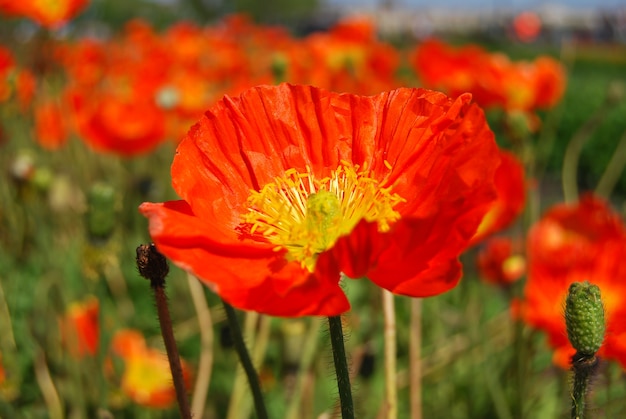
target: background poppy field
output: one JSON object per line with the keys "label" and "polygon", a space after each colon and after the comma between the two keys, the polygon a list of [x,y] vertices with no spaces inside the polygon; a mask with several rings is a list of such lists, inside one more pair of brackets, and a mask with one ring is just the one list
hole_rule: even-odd
{"label": "background poppy field", "polygon": [[[615,252],[606,275],[624,275],[611,284],[610,304],[618,308],[626,299],[626,175],[626,47],[623,36],[609,39],[577,33],[559,39],[505,19],[493,32],[450,32],[438,27],[432,32],[445,46],[423,59],[435,75],[460,75],[430,82],[415,56],[430,42],[417,31],[383,34],[369,17],[323,13],[321,1],[301,1],[167,2],[107,0],[75,1],[63,17],[45,6],[12,10],[12,2],[0,1],[0,418],[173,418],[178,416],[149,283],[136,272],[135,248],[150,241],[146,219],[136,210],[141,203],[178,199],[171,186],[170,168],[178,140],[223,95],[237,95],[250,86],[286,82],[315,85],[330,90],[370,95],[400,87],[428,87],[455,95],[455,88],[472,90],[500,144],[525,171],[516,184],[503,184],[504,191],[523,190],[502,198],[511,215],[506,223],[482,238],[461,256],[465,274],[457,287],[439,296],[421,299],[421,318],[411,318],[413,299],[396,296],[398,417],[406,418],[417,396],[409,391],[410,341],[421,328],[421,409],[425,418],[569,418],[570,376],[548,323],[556,319],[532,315],[534,300],[524,293],[530,245],[545,235],[540,231],[527,235],[550,208],[595,190],[598,197],[580,201],[611,223],[590,223],[593,234],[569,237],[564,251]],[[240,311],[245,338],[258,371],[271,418],[338,418],[338,399],[325,318],[281,318]],[[218,296],[183,271],[171,265],[166,289],[187,382],[197,418],[254,418],[253,406]],[[379,290],[368,281],[348,281],[344,288],[353,309],[343,316],[357,418],[384,418],[383,317]],[[617,418],[626,415],[626,330],[616,326],[590,394],[591,417]],[[542,59],[551,60],[548,82],[530,75]],[[616,309],[615,322],[626,324],[626,317]],[[556,300],[555,317],[562,311]]]}

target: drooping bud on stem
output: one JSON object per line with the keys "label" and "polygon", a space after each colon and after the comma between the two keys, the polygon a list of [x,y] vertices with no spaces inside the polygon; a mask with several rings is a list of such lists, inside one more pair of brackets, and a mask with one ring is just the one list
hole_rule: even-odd
{"label": "drooping bud on stem", "polygon": [[173,331],[172,324],[165,292],[165,279],[170,270],[166,259],[156,248],[155,244],[142,244],[136,248],[136,262],[140,275],[150,281],[150,285],[154,293],[159,322],[169,362],[175,389],[181,418],[186,419],[191,419],[191,412],[186,390],[182,367]]}
{"label": "drooping bud on stem", "polygon": [[584,419],[586,407],[586,397],[589,382],[595,373],[599,363],[596,353],[602,345],[606,328],[604,307],[599,287],[588,282],[581,283],[571,283],[566,301],[565,316],[568,339],[577,352],[572,359],[572,369],[574,373],[574,379],[572,393],[572,400],[571,419]]}

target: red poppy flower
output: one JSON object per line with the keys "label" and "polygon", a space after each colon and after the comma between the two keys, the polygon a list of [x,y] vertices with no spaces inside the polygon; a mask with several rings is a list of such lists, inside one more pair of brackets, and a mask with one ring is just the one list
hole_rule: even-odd
{"label": "red poppy flower", "polygon": [[61,323],[61,330],[65,343],[72,354],[79,357],[86,355],[95,355],[98,349],[99,337],[99,301],[94,297],[90,297],[84,301],[72,303],[68,308],[67,312]]}
{"label": "red poppy flower", "polygon": [[165,123],[162,112],[151,98],[146,98],[136,94],[130,97],[126,94],[102,93],[97,96],[97,100],[93,100],[86,92],[68,92],[68,97],[74,108],[76,126],[83,139],[96,150],[111,152],[126,156],[131,156],[150,151],[165,140]]}
{"label": "red poppy flower", "polygon": [[565,89],[566,80],[565,71],[561,64],[552,58],[543,56],[531,62],[513,62],[503,53],[489,53],[480,47],[473,45],[455,48],[440,41],[431,39],[424,42],[415,49],[411,59],[413,66],[425,87],[442,89],[454,97],[463,92],[472,92],[475,102],[484,107],[498,107],[508,111],[521,111],[528,112],[543,108],[551,108],[561,100]]}
{"label": "red poppy flower", "polygon": [[601,356],[617,359],[626,367],[626,346],[622,340],[626,335],[626,305],[624,299],[626,295],[626,262],[626,238],[625,229],[618,215],[612,212],[604,202],[587,194],[577,205],[560,204],[552,208],[529,232],[528,247],[529,275],[524,292],[524,299],[513,304],[514,314],[531,326],[545,331],[548,335],[550,345],[555,349],[554,362],[567,369],[575,351],[568,342],[564,316],[564,302],[570,283],[588,281],[600,287],[606,311],[607,333],[605,341],[599,352]]}
{"label": "red poppy flower", "polygon": [[15,61],[12,52],[7,48],[0,45],[0,103],[8,100],[11,95],[12,90],[9,81],[9,76],[11,72],[15,66]]}
{"label": "red poppy flower", "polygon": [[484,247],[479,253],[477,257],[477,266],[481,278],[487,282],[492,284],[506,286],[518,280],[524,275],[526,267],[525,258],[517,248],[510,238],[500,237],[495,237],[487,240]]}
{"label": "red poppy flower", "polygon": [[35,135],[38,142],[44,149],[55,150],[63,146],[68,137],[68,129],[65,117],[60,105],[52,100],[48,100],[37,104],[35,108],[34,118],[35,120]]}
{"label": "red poppy flower", "polygon": [[12,0],[0,0],[0,10],[8,15],[28,17],[44,27],[53,28],[63,25],[82,10],[89,2],[89,0],[57,0],[53,1],[45,0],[22,0],[18,1]]}
{"label": "red poppy flower", "polygon": [[[169,408],[176,400],[176,394],[169,364],[166,354],[155,349],[147,347],[144,337],[140,332],[133,330],[120,330],[114,336],[112,342],[112,349],[114,354],[122,358],[124,362],[124,370],[121,380],[122,391],[134,402],[140,405],[153,408]],[[191,388],[191,371],[187,363],[181,359],[183,379],[187,388]]]}
{"label": "red poppy flower", "polygon": [[452,100],[440,93],[422,89],[400,89],[370,97],[333,93],[318,88],[287,85],[254,87],[236,98],[224,97],[197,123],[179,145],[172,169],[173,187],[183,200],[141,204],[140,211],[149,218],[151,235],[160,251],[181,267],[196,275],[227,301],[237,307],[277,315],[335,315],[349,310],[349,304],[339,284],[341,272],[351,278],[367,277],[378,285],[398,294],[423,297],[442,293],[454,287],[462,274],[458,256],[467,245],[495,195],[492,178],[499,161],[498,151],[481,110],[470,102],[469,94]]}
{"label": "red poppy flower", "polygon": [[1,386],[5,383],[6,379],[6,374],[2,360],[2,355],[0,352],[0,386]]}
{"label": "red poppy flower", "polygon": [[512,24],[514,32],[518,39],[524,42],[532,42],[538,37],[541,31],[541,19],[536,12],[529,11],[524,11],[517,15],[513,20]]}
{"label": "red poppy flower", "polygon": [[304,46],[309,55],[308,71],[304,73],[306,82],[329,89],[337,91],[343,91],[360,94],[371,94],[390,89],[397,86],[397,81],[395,73],[399,65],[399,54],[395,48],[376,39],[376,28],[370,20],[354,18],[340,22],[326,33],[315,33],[304,39]]}
{"label": "red poppy flower", "polygon": [[495,180],[495,185],[497,193],[497,199],[492,204],[488,212],[483,219],[472,241],[474,243],[478,243],[486,237],[492,234],[502,230],[512,224],[524,209],[526,192],[525,191],[525,185],[524,168],[515,155],[501,149],[500,154],[501,161],[496,171]]}

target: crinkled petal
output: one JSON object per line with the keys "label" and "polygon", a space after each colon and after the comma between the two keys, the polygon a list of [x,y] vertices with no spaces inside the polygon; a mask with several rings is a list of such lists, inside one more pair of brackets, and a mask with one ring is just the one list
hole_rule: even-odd
{"label": "crinkled petal", "polygon": [[336,315],[349,310],[349,303],[339,285],[339,271],[326,270],[327,275],[320,277],[315,276],[295,262],[287,263],[284,258],[284,252],[276,252],[271,245],[252,246],[243,244],[219,243],[219,238],[203,220],[194,216],[188,204],[183,201],[173,201],[162,204],[143,203],[139,209],[149,220],[150,233],[159,251],[180,267],[196,276],[228,302],[238,308],[257,311],[272,315],[287,316],[318,315]]}

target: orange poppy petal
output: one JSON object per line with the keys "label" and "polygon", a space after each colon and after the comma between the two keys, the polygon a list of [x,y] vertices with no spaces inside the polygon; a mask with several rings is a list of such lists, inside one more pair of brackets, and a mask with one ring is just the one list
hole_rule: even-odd
{"label": "orange poppy petal", "polygon": [[339,285],[339,270],[320,278],[315,276],[295,262],[287,263],[284,259],[284,254],[273,250],[273,246],[260,244],[249,246],[242,244],[220,243],[215,240],[221,236],[212,234],[211,227],[204,220],[194,216],[188,204],[183,201],[174,201],[161,204],[143,203],[139,209],[150,220],[150,233],[160,251],[177,265],[198,277],[223,298],[235,307],[262,312],[269,314],[297,316],[314,314],[321,315],[335,315],[349,310],[349,304]]}

